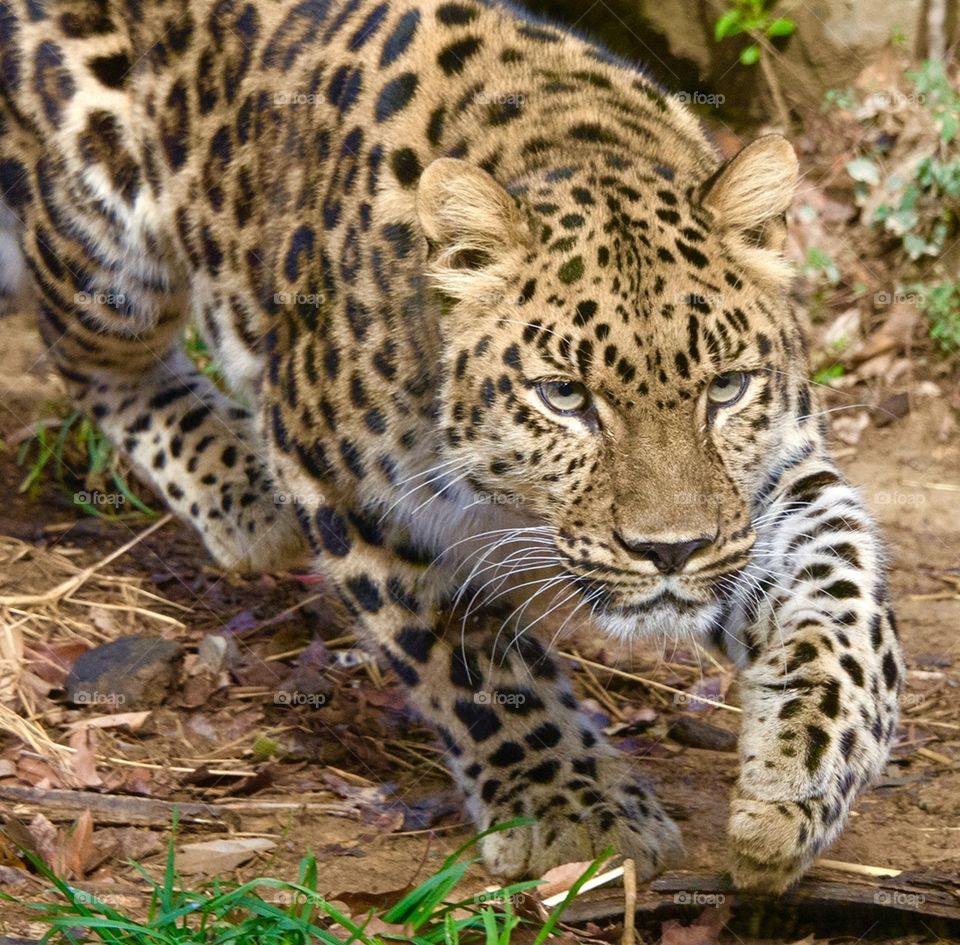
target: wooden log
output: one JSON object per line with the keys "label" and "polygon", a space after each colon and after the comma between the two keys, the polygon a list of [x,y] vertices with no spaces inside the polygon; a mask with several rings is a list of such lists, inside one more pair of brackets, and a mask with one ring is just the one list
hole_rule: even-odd
{"label": "wooden log", "polygon": [[179,814],[179,819],[182,824],[216,830],[227,830],[234,815],[214,805],[199,803],[180,803],[148,798],[59,789],[44,790],[17,786],[0,786],[0,800],[40,811],[52,821],[72,820],[88,809],[98,825],[148,826],[163,829],[171,826],[175,809]]}
{"label": "wooden log", "polygon": [[[707,908],[730,904],[734,921],[747,915],[752,929],[763,928],[767,921],[790,922],[793,916],[797,925],[818,924],[828,930],[841,919],[850,922],[862,921],[865,930],[871,924],[923,933],[925,924],[936,923],[938,934],[950,933],[960,942],[960,875],[908,870],[895,876],[860,876],[815,869],[795,888],[780,896],[744,895],[733,888],[728,877],[721,874],[678,871],[667,872],[636,891],[637,928],[650,928],[669,918],[686,918],[687,922]],[[564,924],[621,922],[624,902],[621,891],[602,891],[577,899],[564,914]]]}

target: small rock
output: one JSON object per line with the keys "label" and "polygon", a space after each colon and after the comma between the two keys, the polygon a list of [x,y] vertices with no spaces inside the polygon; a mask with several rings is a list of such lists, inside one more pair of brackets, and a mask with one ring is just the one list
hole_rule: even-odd
{"label": "small rock", "polygon": [[875,423],[877,427],[884,427],[907,415],[910,411],[909,396],[905,391],[887,396],[877,407]]}
{"label": "small rock", "polygon": [[374,658],[365,650],[357,648],[352,649],[336,650],[333,654],[333,662],[335,666],[345,669],[351,669],[361,665],[374,662]]}
{"label": "small rock", "polygon": [[851,446],[856,446],[859,442],[863,433],[870,424],[870,418],[866,411],[862,411],[854,415],[841,415],[832,421],[831,427],[835,436],[843,442]]}
{"label": "small rock", "polygon": [[327,702],[333,691],[330,679],[320,672],[309,666],[299,666],[278,686],[275,696],[275,704],[282,705],[303,705],[313,707],[323,706]]}
{"label": "small rock", "polygon": [[199,661],[203,668],[213,673],[217,674],[224,670],[229,670],[238,660],[239,652],[236,642],[232,639],[220,634],[208,634],[203,637],[198,647],[198,653]]}
{"label": "small rock", "polygon": [[74,705],[92,705],[101,711],[123,711],[160,704],[176,680],[178,660],[183,650],[178,643],[158,637],[126,636],[85,652],[76,661],[65,683],[68,698]]}
{"label": "small rock", "polygon": [[671,738],[679,743],[690,747],[722,752],[735,752],[737,747],[737,736],[733,733],[699,719],[682,716],[669,723],[668,733]]}

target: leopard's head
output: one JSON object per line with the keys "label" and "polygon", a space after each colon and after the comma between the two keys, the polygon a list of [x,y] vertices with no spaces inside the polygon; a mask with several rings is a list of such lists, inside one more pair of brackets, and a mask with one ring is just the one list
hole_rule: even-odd
{"label": "leopard's head", "polygon": [[506,189],[482,171],[460,160],[439,159],[425,170],[418,189],[418,215],[431,249],[430,276],[444,298],[441,327],[447,371],[441,397],[446,451],[467,466],[473,488],[508,500],[532,521],[549,527],[555,553],[609,631],[627,635],[668,630],[682,615],[684,628],[705,632],[713,627],[756,542],[753,522],[767,481],[804,444],[804,416],[810,413],[802,341],[787,299],[788,270],[782,256],[784,214],[796,183],[797,163],[791,146],[779,135],[756,140],[714,173],[689,166],[645,165],[611,155],[587,158],[542,170]]}

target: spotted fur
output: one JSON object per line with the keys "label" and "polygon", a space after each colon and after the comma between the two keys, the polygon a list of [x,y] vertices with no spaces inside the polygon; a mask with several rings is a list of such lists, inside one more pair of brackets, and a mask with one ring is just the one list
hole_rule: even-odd
{"label": "spotted fur", "polygon": [[[612,842],[649,876],[678,851],[678,832],[629,764],[594,731],[539,632],[586,618],[620,638],[700,636],[731,656],[742,670],[741,772],[729,819],[734,878],[741,887],[784,889],[840,830],[856,792],[882,769],[895,724],[902,665],[875,527],[828,455],[779,250],[797,162],[783,138],[763,137],[722,166],[692,115],[638,71],[583,39],[478,0],[11,0],[0,5],[1,291],[10,296],[31,282],[45,340],[70,390],[224,566],[259,569],[310,558],[338,590],[366,638],[409,689],[411,701],[434,723],[478,827],[524,815],[535,823],[488,837],[483,850],[493,870],[512,876],[591,856]],[[232,392],[224,394],[179,351],[178,336],[189,318],[202,330]],[[584,409],[558,413],[544,392],[553,385],[588,395]],[[710,400],[718,380],[743,382],[735,402]]]}

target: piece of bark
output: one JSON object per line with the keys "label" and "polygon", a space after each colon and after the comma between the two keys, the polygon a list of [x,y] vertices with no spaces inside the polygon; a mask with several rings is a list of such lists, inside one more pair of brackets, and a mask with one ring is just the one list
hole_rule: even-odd
{"label": "piece of bark", "polygon": [[162,828],[170,827],[176,808],[181,823],[218,830],[228,830],[231,814],[214,805],[198,803],[174,803],[156,799],[65,790],[45,790],[25,787],[0,785],[0,800],[41,809],[52,820],[72,820],[88,809],[97,824],[148,826]]}

